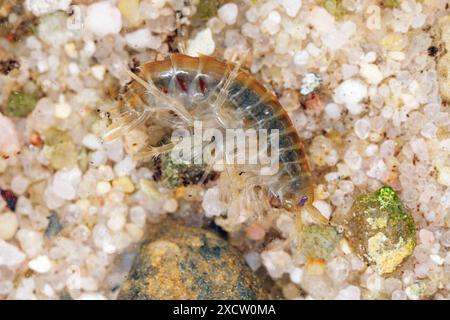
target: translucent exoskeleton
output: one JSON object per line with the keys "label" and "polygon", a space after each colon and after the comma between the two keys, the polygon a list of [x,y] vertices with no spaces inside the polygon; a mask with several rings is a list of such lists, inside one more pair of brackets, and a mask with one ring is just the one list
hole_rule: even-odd
{"label": "translucent exoskeleton", "polygon": [[[124,112],[114,121],[106,135],[105,139],[113,139],[145,123],[150,118],[173,128],[186,128],[191,131],[195,121],[201,121],[204,127],[217,129],[223,131],[229,128],[279,130],[279,166],[276,174],[268,175],[248,174],[246,190],[251,194],[256,187],[264,192],[268,204],[275,198],[278,206],[295,213],[300,217],[300,213],[303,209],[316,221],[322,223],[328,222],[312,204],[314,200],[314,185],[303,145],[289,117],[274,95],[252,76],[241,68],[239,63],[227,63],[208,56],[192,57],[182,54],[172,54],[168,59],[142,64],[136,73],[129,72],[132,80],[126,88],[123,108]],[[145,158],[168,152],[174,147],[171,142],[157,146],[150,146],[141,152],[140,157]],[[253,201],[263,201],[253,196]]]}

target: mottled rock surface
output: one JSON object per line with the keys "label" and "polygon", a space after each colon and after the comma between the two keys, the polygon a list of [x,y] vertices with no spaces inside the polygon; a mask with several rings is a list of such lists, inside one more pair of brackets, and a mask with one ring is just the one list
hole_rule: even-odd
{"label": "mottled rock surface", "polygon": [[259,282],[244,261],[240,254],[224,240],[214,233],[206,230],[167,223],[153,227],[148,240],[142,245],[127,279],[119,295],[119,299],[147,300],[160,299],[262,299],[267,297]]}
{"label": "mottled rock surface", "polygon": [[351,214],[346,223],[346,234],[350,243],[358,255],[374,266],[376,271],[381,274],[385,274],[393,272],[414,250],[416,243],[416,232],[415,223],[410,213],[406,211],[395,192],[391,187],[384,187],[372,193],[358,197],[355,201],[351,210]]}
{"label": "mottled rock surface", "polygon": [[335,249],[339,243],[340,237],[338,233],[335,228],[331,226],[327,226],[317,225],[314,224],[305,226],[302,234],[301,249],[303,254],[307,257],[311,258],[326,259]]}

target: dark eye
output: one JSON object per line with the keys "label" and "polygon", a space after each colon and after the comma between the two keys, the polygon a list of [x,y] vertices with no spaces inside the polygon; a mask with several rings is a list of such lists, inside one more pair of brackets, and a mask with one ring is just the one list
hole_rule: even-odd
{"label": "dark eye", "polygon": [[305,195],[301,197],[298,204],[299,204],[300,207],[303,207],[308,200],[308,196]]}

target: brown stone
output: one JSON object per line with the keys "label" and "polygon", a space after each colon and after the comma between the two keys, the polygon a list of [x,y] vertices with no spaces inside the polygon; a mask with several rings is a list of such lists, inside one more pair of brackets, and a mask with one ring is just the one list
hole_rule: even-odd
{"label": "brown stone", "polygon": [[213,232],[198,228],[188,227],[166,222],[162,225],[152,226],[148,240],[142,244],[140,251],[135,259],[133,266],[122,288],[118,298],[135,300],[176,299],[238,299],[242,300],[253,299],[266,299],[267,295],[261,286],[258,280],[246,264],[241,255],[228,243]]}

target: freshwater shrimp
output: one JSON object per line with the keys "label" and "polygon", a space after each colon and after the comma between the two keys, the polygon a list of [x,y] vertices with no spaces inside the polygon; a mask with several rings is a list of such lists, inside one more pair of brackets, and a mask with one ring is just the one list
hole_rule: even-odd
{"label": "freshwater shrimp", "polygon": [[[177,52],[164,60],[146,63],[137,68],[137,73],[128,72],[132,79],[125,92],[125,110],[111,126],[105,137],[107,139],[113,139],[144,123],[150,118],[154,121],[167,123],[175,128],[180,127],[191,128],[195,119],[202,121],[209,127],[224,130],[228,128],[250,128],[272,130],[279,129],[279,171],[271,176],[252,175],[247,181],[246,190],[252,190],[255,186],[265,189],[267,203],[276,198],[277,206],[296,214],[299,226],[301,226],[301,213],[304,209],[317,223],[328,223],[327,219],[312,205],[314,201],[314,185],[303,145],[288,115],[273,94],[251,75],[240,67],[240,63],[222,62],[210,56],[191,57]],[[169,143],[157,147],[150,146],[140,154],[141,158],[157,155],[169,151],[174,146]]]}

